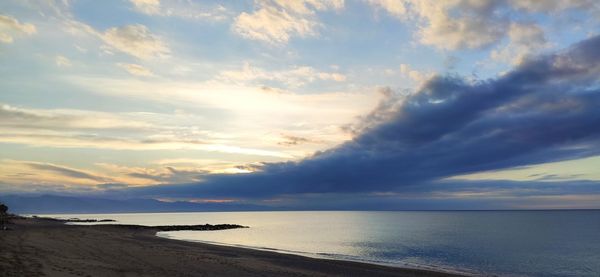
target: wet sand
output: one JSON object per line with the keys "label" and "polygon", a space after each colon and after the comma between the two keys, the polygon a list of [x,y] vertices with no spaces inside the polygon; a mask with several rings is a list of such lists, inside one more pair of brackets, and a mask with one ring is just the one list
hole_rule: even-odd
{"label": "wet sand", "polygon": [[461,275],[415,269],[405,269],[353,262],[319,259],[265,251],[192,242],[179,241],[156,237],[156,230],[131,226],[105,225],[66,225],[58,221],[42,219],[14,219],[8,231],[0,231],[0,276],[416,276],[427,276],[436,277]]}

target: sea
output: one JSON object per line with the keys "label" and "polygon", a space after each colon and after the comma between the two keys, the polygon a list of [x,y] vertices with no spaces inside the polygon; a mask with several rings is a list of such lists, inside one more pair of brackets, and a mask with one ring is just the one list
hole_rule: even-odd
{"label": "sea", "polygon": [[117,224],[160,225],[231,224],[247,225],[251,228],[216,231],[187,231],[159,232],[157,236],[173,239],[259,249],[326,259],[337,259],[404,267],[460,272],[484,276],[600,276],[600,210],[552,210],[547,211],[314,211],[154,213],[43,215],[61,218],[102,219],[115,219]]}

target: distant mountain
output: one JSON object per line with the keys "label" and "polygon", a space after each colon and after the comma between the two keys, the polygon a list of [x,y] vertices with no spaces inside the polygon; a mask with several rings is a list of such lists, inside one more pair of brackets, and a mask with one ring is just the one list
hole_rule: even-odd
{"label": "distant mountain", "polygon": [[181,212],[204,211],[254,211],[273,210],[273,208],[259,205],[232,203],[201,203],[185,202],[181,201],[177,202],[165,202],[152,199],[138,199],[116,200],[96,198],[67,196],[47,195],[32,196],[28,195],[0,195],[0,201],[9,207],[9,212],[19,214],[39,214],[62,213],[106,213],[129,212]]}

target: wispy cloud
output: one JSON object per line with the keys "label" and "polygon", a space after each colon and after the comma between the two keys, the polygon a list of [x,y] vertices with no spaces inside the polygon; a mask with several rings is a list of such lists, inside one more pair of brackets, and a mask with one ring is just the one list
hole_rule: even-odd
{"label": "wispy cloud", "polygon": [[59,55],[55,57],[55,62],[58,67],[68,67],[72,66],[72,62],[67,57],[60,55]]}
{"label": "wispy cloud", "polygon": [[[170,56],[170,49],[166,40],[150,31],[147,26],[140,24],[134,24],[111,27],[103,31],[88,24],[80,20],[73,15],[70,1],[45,1],[32,4],[45,18],[57,23],[60,30],[79,38],[88,37],[103,43],[102,50],[107,53],[119,52],[127,54],[140,59],[164,58]],[[36,27],[32,27],[34,32]]]}
{"label": "wispy cloud", "polygon": [[152,15],[156,14],[160,14],[161,10],[161,4],[160,0],[130,0],[130,1],[134,6],[136,10],[143,13]]}
{"label": "wispy cloud", "polygon": [[200,3],[196,2],[181,0],[171,0],[167,1],[153,0],[129,0],[136,11],[145,14],[155,16],[177,17],[179,18],[199,20],[224,20],[230,16],[230,12],[222,5],[214,5],[210,6],[206,5],[201,5]]}
{"label": "wispy cloud", "polygon": [[26,163],[28,166],[36,170],[42,170],[49,171],[65,176],[78,179],[85,179],[94,181],[99,182],[111,182],[112,180],[108,178],[95,175],[94,174],[79,170],[52,164],[38,163],[34,162]]}
{"label": "wispy cloud", "polygon": [[233,141],[225,141],[221,138],[213,136],[210,132],[199,131],[196,126],[184,126],[176,125],[170,126],[158,125],[152,122],[158,117],[169,121],[177,122],[178,115],[168,115],[137,113],[114,114],[103,112],[94,112],[78,110],[47,110],[19,108],[3,104],[0,108],[0,118],[3,119],[0,124],[0,142],[6,142],[37,146],[43,146],[69,148],[82,148],[145,150],[178,149],[193,149],[203,151],[286,158],[292,158],[290,154],[279,151],[232,145],[227,144]]}
{"label": "wispy cloud", "polygon": [[146,26],[139,24],[135,24],[133,25],[129,25],[110,28],[101,35],[102,40],[111,48],[128,54],[141,59],[160,58],[168,57],[170,53],[170,50],[165,41],[161,38],[151,33]]}
{"label": "wispy cloud", "polygon": [[154,76],[154,73],[150,70],[141,65],[135,64],[121,63],[117,63],[117,65],[125,70],[129,73],[136,76],[150,77]]}
{"label": "wispy cloud", "polygon": [[21,36],[26,35],[24,36],[35,34],[37,30],[34,24],[28,23],[21,23],[15,18],[11,16],[7,15],[0,15],[0,42],[5,43],[13,43],[15,36]]}
{"label": "wispy cloud", "polygon": [[290,1],[270,0],[255,0],[256,10],[251,13],[243,12],[236,18],[232,28],[238,34],[246,38],[262,41],[273,44],[285,44],[294,36],[303,37],[314,36],[318,34],[317,29],[322,25],[315,16],[316,11],[337,10],[343,8],[344,4],[343,0]]}
{"label": "wispy cloud", "polygon": [[[120,179],[116,175],[110,176],[87,169],[80,169],[68,166],[45,162],[25,161],[2,159],[0,161],[0,179],[4,182],[13,186],[12,191],[26,191],[35,190],[48,192],[59,189],[64,190],[71,188],[79,188],[83,190],[93,190],[95,185],[105,183],[116,182]],[[6,191],[10,188],[0,188]]]}
{"label": "wispy cloud", "polygon": [[282,82],[287,88],[295,88],[319,80],[341,82],[346,81],[346,75],[336,72],[321,72],[310,66],[299,66],[286,70],[274,71],[270,71],[250,65],[247,61],[240,70],[227,70],[220,73],[218,78],[226,81],[237,82],[266,81],[268,80]]}
{"label": "wispy cloud", "polygon": [[39,192],[51,192],[57,189],[73,189],[73,192],[85,190],[90,191],[102,191],[108,189],[123,189],[128,187],[197,182],[211,174],[236,174],[252,172],[252,164],[247,165],[217,161],[204,161],[200,163],[184,163],[150,164],[146,166],[129,166],[106,163],[96,163],[91,166],[85,166],[85,169],[56,163],[0,159],[0,191],[10,191],[10,189],[2,186],[2,182],[13,184],[12,191],[26,191],[35,190]]}
{"label": "wispy cloud", "polygon": [[0,128],[6,130],[12,128],[31,129],[62,130],[111,129],[115,130],[122,129],[135,129],[140,130],[152,128],[153,124],[131,119],[131,113],[129,118],[106,112],[98,112],[81,110],[65,109],[34,109],[17,107],[6,104],[0,104]]}
{"label": "wispy cloud", "polygon": [[278,144],[286,146],[295,146],[308,143],[324,143],[321,141],[312,139],[304,137],[291,135],[282,135],[282,140]]}

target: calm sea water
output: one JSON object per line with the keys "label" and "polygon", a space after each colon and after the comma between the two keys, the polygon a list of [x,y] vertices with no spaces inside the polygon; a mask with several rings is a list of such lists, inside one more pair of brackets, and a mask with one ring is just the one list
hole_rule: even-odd
{"label": "calm sea water", "polygon": [[429,267],[505,276],[600,276],[600,211],[453,211],[433,212],[427,211],[393,212],[312,212],[227,212],[179,213],[99,214],[81,215],[52,215],[57,217],[110,218],[124,224],[157,225],[235,223],[249,226],[252,228],[208,232],[194,231],[160,232],[159,236],[178,239],[256,248],[323,258],[340,259],[404,266]]}

